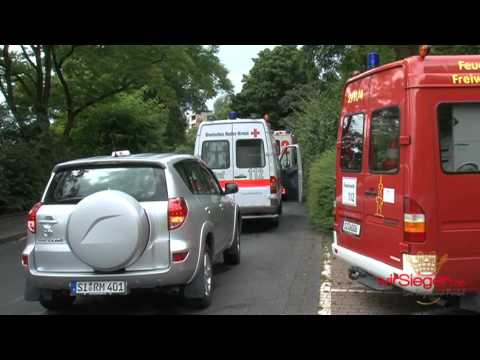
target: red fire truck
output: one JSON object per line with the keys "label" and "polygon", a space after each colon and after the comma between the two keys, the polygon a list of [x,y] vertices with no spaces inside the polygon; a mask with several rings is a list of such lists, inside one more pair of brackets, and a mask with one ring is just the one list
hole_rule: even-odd
{"label": "red fire truck", "polygon": [[335,216],[333,254],[350,264],[349,276],[375,289],[399,287],[407,291],[424,296],[460,295],[465,308],[480,305],[480,226],[480,56],[429,56],[426,48],[421,48],[420,55],[370,69],[349,79],[344,90],[344,99],[339,126],[337,147]]}

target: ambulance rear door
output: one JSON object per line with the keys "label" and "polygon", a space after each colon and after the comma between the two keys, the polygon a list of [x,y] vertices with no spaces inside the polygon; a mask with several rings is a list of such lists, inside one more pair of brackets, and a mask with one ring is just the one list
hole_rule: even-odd
{"label": "ambulance rear door", "polygon": [[239,186],[239,191],[236,195],[235,199],[240,207],[268,207],[271,205],[270,196],[270,179],[271,173],[275,170],[270,168],[270,160],[267,156],[267,153],[274,154],[273,149],[268,149],[271,145],[268,140],[269,131],[262,122],[244,122],[234,123],[233,128],[233,176],[235,183]]}
{"label": "ambulance rear door", "polygon": [[286,190],[286,199],[291,200],[302,202],[303,198],[303,170],[300,149],[299,145],[289,145],[284,149],[280,158],[280,162],[282,167],[282,176],[283,184]]}

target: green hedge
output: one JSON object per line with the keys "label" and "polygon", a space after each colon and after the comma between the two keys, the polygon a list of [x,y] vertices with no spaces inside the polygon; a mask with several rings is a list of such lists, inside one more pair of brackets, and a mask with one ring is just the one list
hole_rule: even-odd
{"label": "green hedge", "polygon": [[316,229],[322,231],[327,232],[331,230],[333,226],[333,218],[332,214],[333,208],[333,202],[335,195],[335,164],[336,154],[335,149],[324,151],[312,164],[309,175],[307,185],[307,192],[308,194],[306,204],[310,219]]}

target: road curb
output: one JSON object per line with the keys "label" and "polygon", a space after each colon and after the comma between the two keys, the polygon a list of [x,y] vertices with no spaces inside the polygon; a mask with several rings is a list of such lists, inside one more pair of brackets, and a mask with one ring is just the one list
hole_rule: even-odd
{"label": "road curb", "polygon": [[0,245],[3,244],[14,241],[16,241],[26,236],[26,233],[24,232],[20,233],[18,233],[13,235],[7,236],[9,237],[0,238]]}

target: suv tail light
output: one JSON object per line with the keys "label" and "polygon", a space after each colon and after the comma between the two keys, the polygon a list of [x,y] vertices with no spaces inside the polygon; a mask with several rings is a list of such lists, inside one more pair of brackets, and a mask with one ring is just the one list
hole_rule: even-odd
{"label": "suv tail light", "polygon": [[30,232],[31,233],[35,234],[36,232],[37,222],[36,218],[38,210],[40,209],[43,204],[44,203],[39,202],[38,203],[34,205],[30,211],[29,211],[27,219],[27,227]]}
{"label": "suv tail light", "polygon": [[188,214],[188,210],[187,205],[184,199],[179,197],[180,198],[173,198],[169,199],[168,204],[168,226],[169,230],[173,230],[178,228],[184,223],[186,218]]}
{"label": "suv tail light", "polygon": [[417,243],[424,242],[426,239],[426,232],[425,215],[424,211],[419,204],[412,199],[406,197],[404,200],[404,242]]}
{"label": "suv tail light", "polygon": [[275,176],[271,176],[270,179],[270,190],[271,194],[276,194],[277,192],[277,178]]}

